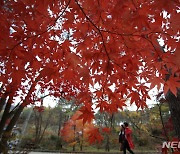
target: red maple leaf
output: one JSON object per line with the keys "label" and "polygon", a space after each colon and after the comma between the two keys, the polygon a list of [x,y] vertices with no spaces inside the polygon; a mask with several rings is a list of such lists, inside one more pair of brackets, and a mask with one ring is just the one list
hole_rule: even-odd
{"label": "red maple leaf", "polygon": [[88,140],[90,144],[96,143],[96,142],[100,143],[103,139],[103,137],[100,133],[98,128],[95,128],[93,129],[88,132],[89,134]]}
{"label": "red maple leaf", "polygon": [[177,95],[177,88],[180,88],[180,79],[176,77],[170,77],[168,81],[165,82],[164,87],[164,93],[166,94],[168,91],[169,89],[176,97]]}
{"label": "red maple leaf", "polygon": [[82,119],[83,120],[83,124],[86,124],[84,123],[89,122],[90,123],[94,118],[94,113],[93,115],[94,111],[93,113],[91,105],[85,105],[87,106],[83,106],[78,110],[82,113],[81,114],[77,119],[78,121],[78,119]]}

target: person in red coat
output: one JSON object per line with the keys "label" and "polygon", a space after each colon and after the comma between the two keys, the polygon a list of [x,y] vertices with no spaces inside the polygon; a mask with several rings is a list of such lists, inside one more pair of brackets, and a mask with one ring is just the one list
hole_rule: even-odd
{"label": "person in red coat", "polygon": [[131,150],[134,149],[134,146],[131,135],[132,135],[132,130],[128,127],[128,123],[126,122],[124,122],[125,134],[125,138],[123,146],[123,153],[126,154],[126,149],[132,154],[133,154],[135,153]]}

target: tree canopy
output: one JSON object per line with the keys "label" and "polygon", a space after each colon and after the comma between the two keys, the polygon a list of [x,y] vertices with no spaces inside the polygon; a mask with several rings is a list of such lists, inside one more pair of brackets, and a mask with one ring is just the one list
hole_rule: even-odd
{"label": "tree canopy", "polygon": [[[22,101],[13,109],[11,113],[12,120],[16,119],[12,114],[22,111],[25,106],[41,101],[38,97],[37,92],[43,93],[48,90],[51,96],[68,98],[75,97],[80,107],[81,114],[79,118],[83,118],[83,122],[91,121],[94,116],[92,105],[92,100],[95,100],[95,105],[101,112],[105,111],[109,113],[114,113],[126,105],[126,100],[129,99],[131,104],[135,103],[138,108],[142,108],[146,107],[146,100],[150,98],[148,91],[157,85],[158,90],[163,84],[163,90],[165,95],[169,90],[177,97],[177,90],[180,86],[179,79],[180,64],[179,37],[179,21],[180,17],[179,10],[180,4],[178,0],[111,0],[107,1],[93,0],[55,0],[51,1],[47,0],[17,0],[9,1],[5,0],[0,2],[0,70],[1,74],[0,78],[1,88],[0,92],[1,98],[1,106],[5,104],[4,97],[10,104],[15,103],[17,96]],[[92,93],[90,86],[96,88]],[[151,86],[146,85],[151,82]],[[98,88],[94,85],[99,84]]]}

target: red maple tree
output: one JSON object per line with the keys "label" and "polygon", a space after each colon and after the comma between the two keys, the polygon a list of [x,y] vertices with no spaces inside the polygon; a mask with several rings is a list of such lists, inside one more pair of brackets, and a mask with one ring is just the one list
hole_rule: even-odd
{"label": "red maple tree", "polygon": [[[75,145],[79,142],[80,142],[80,140],[84,141],[88,141],[90,144],[95,143],[100,143],[103,139],[103,137],[100,132],[98,128],[93,124],[92,120],[87,123],[84,123],[83,119],[79,119],[79,118],[82,113],[79,111],[78,111],[74,113],[74,114],[71,118],[71,119],[67,121],[64,125],[62,130],[61,131],[62,137],[65,141],[70,143],[70,144],[74,146]],[[103,132],[109,133],[111,131],[107,128],[105,128],[104,127]]]}
{"label": "red maple tree", "polygon": [[[14,0],[12,1],[0,1],[0,8],[0,81],[1,85],[0,92],[0,111],[4,108],[4,112],[0,124],[0,132],[2,147],[7,141],[7,134],[11,131],[24,108],[29,104],[33,104],[38,100],[37,91],[40,90],[42,94],[45,90],[49,90],[49,95],[68,98],[73,95],[82,106],[80,110],[82,113],[81,118],[83,118],[84,122],[89,121],[93,118],[92,99],[96,99],[96,106],[102,111],[106,111],[110,113],[115,112],[126,104],[125,99],[131,99],[131,104],[135,103],[138,108],[142,108],[146,107],[146,100],[149,98],[148,91],[155,86],[159,88],[164,84],[164,92],[169,102],[172,116],[177,118],[173,120],[175,127],[176,133],[180,138],[180,120],[177,120],[180,109],[178,102],[180,98],[179,92],[180,82],[179,74],[180,70],[179,31],[179,20],[180,16],[178,10],[180,5],[179,0],[116,0],[103,1],[95,0],[56,0],[52,1],[46,0]],[[93,86],[98,83],[100,86],[94,92],[90,91],[90,85]],[[9,124],[4,131],[4,127],[7,119],[11,119]],[[20,103],[14,102],[17,97],[21,99]],[[109,87],[113,85],[115,86],[114,91]],[[160,40],[163,40],[163,45],[160,45]],[[151,83],[150,88],[145,83]],[[12,109],[13,104],[17,105]]]}

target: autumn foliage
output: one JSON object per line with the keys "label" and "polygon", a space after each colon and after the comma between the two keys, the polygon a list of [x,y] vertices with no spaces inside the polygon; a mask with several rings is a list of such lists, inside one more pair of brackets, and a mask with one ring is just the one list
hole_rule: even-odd
{"label": "autumn foliage", "polygon": [[101,128],[97,127],[92,121],[89,122],[84,124],[83,119],[81,119],[79,118],[82,113],[79,111],[77,111],[71,118],[70,120],[65,123],[62,130],[61,131],[62,136],[65,141],[70,143],[70,145],[78,144],[76,143],[81,141],[79,140],[82,140],[87,142],[90,144],[95,144],[93,143],[99,144],[104,139],[103,134],[110,134],[111,132],[110,128],[105,127]]}
{"label": "autumn foliage", "polygon": [[[23,0],[0,1],[0,78],[1,88],[0,92],[1,100],[1,106],[5,105],[3,98],[11,104],[17,103],[17,97],[20,101],[11,114],[11,125],[7,129],[11,130],[16,120],[23,108],[29,104],[34,104],[40,100],[37,94],[38,90],[42,94],[47,90],[51,96],[58,97],[63,97],[70,100],[71,95],[77,99],[77,103],[81,106],[80,110],[83,123],[89,122],[94,118],[92,104],[102,112],[114,113],[123,108],[126,104],[126,100],[129,99],[131,104],[135,103],[138,108],[142,108],[146,107],[146,100],[150,98],[148,93],[155,85],[159,90],[163,85],[163,90],[165,94],[170,90],[174,95],[177,95],[177,88],[180,88],[179,76],[180,70],[179,21],[180,17],[178,9],[180,5],[178,0],[110,0],[106,1],[92,0]],[[94,87],[94,91],[90,90],[90,87]],[[94,134],[99,130],[94,129]],[[10,108],[7,112],[11,113]],[[163,39],[163,43],[159,42]],[[109,88],[114,85],[114,88]],[[147,83],[151,84],[149,87]]]}

